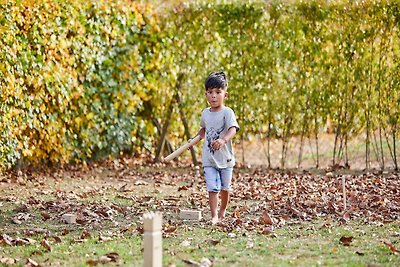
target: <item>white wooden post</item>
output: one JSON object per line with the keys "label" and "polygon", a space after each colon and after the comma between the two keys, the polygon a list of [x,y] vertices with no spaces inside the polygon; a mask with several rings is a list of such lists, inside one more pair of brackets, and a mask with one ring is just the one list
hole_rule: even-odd
{"label": "white wooden post", "polygon": [[162,213],[157,213],[151,212],[143,215],[144,244],[144,267],[162,267]]}

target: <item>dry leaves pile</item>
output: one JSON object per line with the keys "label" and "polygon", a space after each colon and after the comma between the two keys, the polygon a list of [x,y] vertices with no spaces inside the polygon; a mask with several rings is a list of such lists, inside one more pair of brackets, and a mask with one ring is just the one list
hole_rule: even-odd
{"label": "dry leaves pile", "polygon": [[[363,219],[366,223],[373,222],[385,223],[400,219],[400,183],[399,174],[393,174],[384,176],[371,174],[355,175],[346,175],[347,209],[343,210],[342,176],[327,177],[323,175],[265,173],[261,170],[246,174],[240,174],[235,181],[236,192],[235,197],[242,203],[248,201],[255,201],[258,205],[246,209],[261,210],[268,210],[270,215],[263,214],[263,220],[267,225],[272,219],[268,216],[272,215],[278,224],[288,221],[300,222],[304,220],[312,220],[318,218],[329,218],[347,220],[353,218]],[[241,210],[247,208],[242,206]]]}
{"label": "dry leaves pile", "polygon": [[[179,218],[179,209],[185,208],[201,210],[205,219],[197,224],[203,227],[210,227],[207,219],[209,215],[208,202],[205,184],[199,168],[176,168],[170,165],[156,164],[140,164],[133,159],[125,159],[73,170],[60,170],[47,175],[31,173],[5,176],[0,181],[1,190],[8,193],[0,197],[1,202],[20,202],[8,224],[28,225],[36,219],[59,225],[64,224],[61,219],[63,214],[68,213],[77,215],[76,223],[88,229],[74,242],[82,242],[90,237],[90,230],[102,231],[104,225],[113,232],[107,237],[99,234],[98,242],[103,242],[126,232],[142,234],[141,217],[147,210],[157,210],[163,212],[165,220],[163,231],[164,237],[174,236],[183,223]],[[374,224],[388,223],[400,219],[400,183],[399,174],[382,175],[370,173],[358,175],[346,175],[346,209],[344,211],[342,175],[313,175],[305,173],[300,174],[277,172],[260,169],[253,170],[237,170],[234,177],[232,197],[227,218],[217,226],[221,230],[229,232],[238,231],[251,231],[263,235],[272,235],[276,227],[318,219],[335,220],[342,223],[355,219]],[[2,232],[0,244],[10,246],[28,244],[36,242],[28,238],[13,238]],[[50,234],[44,229],[38,229],[46,234],[46,238],[39,242],[46,251],[50,252],[52,243],[61,242],[60,238]],[[96,259],[89,260],[86,264],[93,265],[100,263],[119,261],[118,254],[111,253]],[[8,186],[17,186],[24,188],[36,188],[37,190],[25,190],[26,196],[21,198],[7,191]],[[73,190],[59,186],[53,187],[48,184],[60,183],[67,178],[69,184],[77,183],[82,190]],[[339,241],[344,245],[350,245],[352,237],[345,237]],[[395,253],[399,252],[390,242],[385,244]],[[127,200],[129,204],[116,203],[115,199]],[[14,260],[2,257],[0,261],[8,263]],[[36,232],[30,229],[25,234]],[[93,184],[85,186],[89,181]]]}
{"label": "dry leaves pile", "polygon": [[[368,223],[385,223],[400,219],[400,181],[399,174],[378,175],[371,173],[356,175],[346,175],[346,211],[344,208],[342,186],[342,176],[280,173],[261,169],[236,171],[233,183],[233,189],[230,207],[231,213],[227,222],[251,231],[260,227],[278,226],[321,218],[337,219],[345,222],[350,219],[358,218]],[[140,166],[132,158],[119,161],[112,161],[102,165],[95,165],[83,171],[76,170],[68,173],[60,171],[53,174],[59,180],[68,175],[71,183],[80,183],[84,189],[85,180],[95,181],[97,186],[88,190],[69,190],[61,188],[47,189],[46,196],[52,196],[53,200],[42,201],[40,194],[31,194],[26,201],[14,210],[13,223],[22,224],[32,220],[32,210],[39,210],[43,221],[59,222],[63,213],[72,213],[77,215],[77,223],[82,225],[110,221],[118,225],[118,217],[133,220],[149,210],[157,210],[162,212],[170,219],[176,219],[179,209],[186,208],[201,210],[208,215],[208,201],[204,182],[199,168],[185,169],[180,168],[174,169],[161,164],[152,164],[144,171],[139,171]],[[111,196],[132,201],[132,205],[122,205],[112,201],[83,201],[87,199]],[[52,182],[30,173],[31,184],[41,187]],[[0,198],[1,201],[15,202],[18,197],[10,195]]]}

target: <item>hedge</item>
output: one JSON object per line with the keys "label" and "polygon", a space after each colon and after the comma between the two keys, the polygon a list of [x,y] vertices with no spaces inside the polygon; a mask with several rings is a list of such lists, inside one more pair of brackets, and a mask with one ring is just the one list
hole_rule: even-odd
{"label": "hedge", "polygon": [[[400,4],[396,1],[275,1],[215,1],[180,4],[168,9],[158,9],[151,5],[125,0],[112,1],[25,1],[5,1],[0,8],[0,167],[8,168],[20,162],[27,164],[63,164],[128,153],[154,152],[159,135],[159,125],[165,122],[165,113],[178,90],[182,98],[184,110],[194,134],[199,125],[200,110],[206,106],[203,84],[205,76],[213,70],[222,69],[228,73],[230,94],[227,104],[237,112],[242,136],[260,134],[265,138],[282,138],[285,142],[291,135],[317,139],[322,131],[335,131],[337,138],[336,157],[343,156],[342,145],[355,135],[365,134],[367,149],[377,131],[388,138],[387,143],[394,145],[398,136],[397,128],[400,120],[399,44]],[[178,112],[173,112],[169,134],[171,140],[182,138],[183,128]],[[282,147],[283,159],[288,148]]]}

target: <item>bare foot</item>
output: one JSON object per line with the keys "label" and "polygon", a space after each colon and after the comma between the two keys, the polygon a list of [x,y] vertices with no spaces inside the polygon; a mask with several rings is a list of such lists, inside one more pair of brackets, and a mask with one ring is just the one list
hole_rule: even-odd
{"label": "bare foot", "polygon": [[218,217],[213,217],[211,220],[211,224],[213,225],[217,224],[219,220]]}

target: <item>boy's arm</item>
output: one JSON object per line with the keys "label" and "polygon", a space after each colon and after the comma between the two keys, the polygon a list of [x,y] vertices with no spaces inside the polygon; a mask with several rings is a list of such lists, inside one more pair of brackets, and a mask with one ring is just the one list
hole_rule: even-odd
{"label": "boy's arm", "polygon": [[222,137],[218,139],[213,142],[212,141],[212,146],[214,150],[218,150],[223,146],[228,143],[229,140],[233,138],[233,137],[236,133],[237,130],[234,126],[230,128],[229,129],[225,135],[225,136]]}
{"label": "boy's arm", "polygon": [[200,129],[196,135],[200,135],[200,138],[203,139],[204,139],[205,135],[205,128],[203,127],[201,128]]}
{"label": "boy's arm", "polygon": [[229,129],[225,136],[220,139],[223,139],[224,140],[225,144],[230,140],[231,140],[236,133],[237,131],[236,127],[232,126],[234,127],[229,128]]}
{"label": "boy's arm", "polygon": [[205,135],[205,128],[202,127],[195,136],[191,139],[188,141],[191,142],[189,141],[193,139],[197,136],[200,136],[200,140],[196,142],[196,143],[189,147],[187,148],[190,149],[191,149],[192,146],[196,144],[202,139],[204,139]]}

